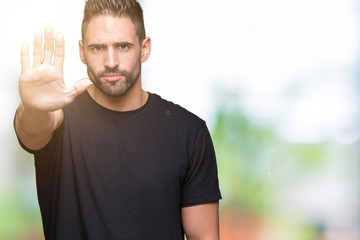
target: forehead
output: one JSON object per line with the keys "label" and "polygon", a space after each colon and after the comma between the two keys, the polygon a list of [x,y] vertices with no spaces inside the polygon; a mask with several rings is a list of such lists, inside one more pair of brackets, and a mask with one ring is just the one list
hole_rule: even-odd
{"label": "forehead", "polygon": [[100,15],[92,18],[88,24],[86,28],[85,37],[85,41],[90,44],[93,43],[102,43],[118,41],[123,41],[134,42],[138,39],[135,27],[132,21],[127,17],[117,17],[105,15]]}

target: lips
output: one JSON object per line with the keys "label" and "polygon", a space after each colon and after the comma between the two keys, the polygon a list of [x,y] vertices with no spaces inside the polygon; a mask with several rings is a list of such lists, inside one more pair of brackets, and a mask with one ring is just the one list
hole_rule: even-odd
{"label": "lips", "polygon": [[103,76],[104,80],[105,80],[109,82],[119,81],[122,77],[122,75],[114,74],[106,74]]}

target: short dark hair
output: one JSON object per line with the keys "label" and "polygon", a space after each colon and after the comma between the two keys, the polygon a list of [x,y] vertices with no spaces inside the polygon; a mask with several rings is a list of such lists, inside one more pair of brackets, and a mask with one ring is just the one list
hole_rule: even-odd
{"label": "short dark hair", "polygon": [[139,3],[135,0],[87,0],[85,4],[83,22],[82,20],[82,25],[81,32],[83,41],[86,33],[86,29],[89,23],[92,18],[101,15],[107,15],[117,17],[122,17],[122,16],[130,18],[135,27],[139,40],[140,44],[144,40],[146,36],[142,9]]}

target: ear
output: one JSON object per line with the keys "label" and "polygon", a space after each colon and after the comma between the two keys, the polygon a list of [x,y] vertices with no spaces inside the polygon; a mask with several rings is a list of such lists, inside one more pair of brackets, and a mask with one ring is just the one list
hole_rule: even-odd
{"label": "ear", "polygon": [[143,62],[148,61],[146,60],[150,57],[151,47],[151,39],[148,37],[147,37],[142,41],[141,50],[141,62]]}
{"label": "ear", "polygon": [[83,64],[86,64],[86,60],[84,52],[84,46],[82,40],[79,40],[79,53],[81,61]]}

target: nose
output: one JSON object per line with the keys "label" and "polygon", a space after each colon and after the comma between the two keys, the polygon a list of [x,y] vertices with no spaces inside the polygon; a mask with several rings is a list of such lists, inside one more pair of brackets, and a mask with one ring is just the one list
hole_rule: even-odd
{"label": "nose", "polygon": [[105,61],[105,63],[104,63],[106,67],[111,68],[111,69],[117,67],[119,63],[118,60],[117,52],[112,48],[108,48],[106,52]]}

